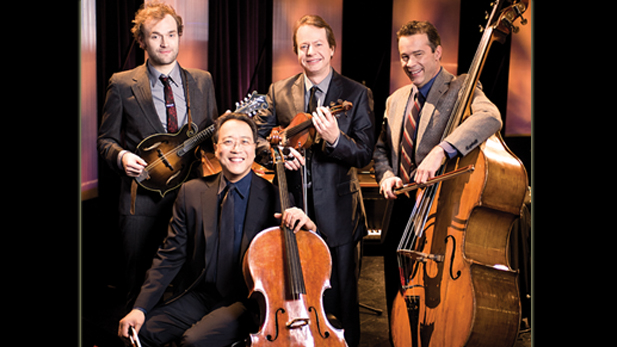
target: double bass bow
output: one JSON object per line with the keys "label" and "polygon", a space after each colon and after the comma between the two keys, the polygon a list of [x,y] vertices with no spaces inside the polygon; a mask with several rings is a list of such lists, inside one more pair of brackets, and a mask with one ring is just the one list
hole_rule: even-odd
{"label": "double bass bow", "polygon": [[[508,239],[512,222],[519,216],[528,184],[526,170],[520,161],[505,145],[498,132],[464,157],[447,160],[437,172],[437,176],[473,166],[473,171],[451,176],[416,192],[416,202],[397,250],[401,287],[393,303],[390,327],[394,347],[411,346],[512,346],[516,340],[520,321],[520,304],[517,281],[518,272],[510,269],[507,252]],[[502,42],[511,31],[519,31],[513,24],[527,10],[528,0],[516,0],[496,15],[500,1],[496,0],[471,67],[445,129],[442,140],[456,129],[471,113],[473,94],[489,49],[494,40]]]}
{"label": "double bass bow", "polygon": [[[346,346],[343,330],[334,328],[327,319],[322,300],[324,291],[329,288],[332,262],[328,247],[321,237],[311,231],[300,230],[296,234],[282,223],[280,227],[273,227],[263,230],[253,239],[246,252],[243,263],[243,272],[250,296],[255,297],[259,302],[261,314],[261,324],[258,333],[250,335],[251,346]],[[290,205],[282,157],[278,146],[272,146],[271,151],[276,165],[281,205],[281,211],[285,211]]]}

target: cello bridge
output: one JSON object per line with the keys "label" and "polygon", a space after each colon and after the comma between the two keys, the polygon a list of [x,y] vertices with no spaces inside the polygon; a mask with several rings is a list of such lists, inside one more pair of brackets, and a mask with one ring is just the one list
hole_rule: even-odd
{"label": "cello bridge", "polygon": [[286,324],[286,327],[289,329],[296,329],[301,328],[311,323],[309,318],[296,318]]}

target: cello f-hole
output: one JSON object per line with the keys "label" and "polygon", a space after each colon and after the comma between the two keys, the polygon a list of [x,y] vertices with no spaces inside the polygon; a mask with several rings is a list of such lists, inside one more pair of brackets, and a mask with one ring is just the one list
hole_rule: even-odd
{"label": "cello f-hole", "polygon": [[454,274],[453,276],[452,269],[453,265],[455,256],[456,246],[456,241],[454,237],[452,235],[448,235],[445,239],[445,243],[447,243],[449,238],[451,238],[453,243],[453,245],[451,255],[450,267],[449,272],[450,276],[453,280],[457,280],[460,276],[462,271],[458,270],[455,278]]}
{"label": "cello f-hole", "polygon": [[322,335],[321,329],[321,325],[319,319],[319,317],[315,308],[316,307],[311,306],[308,310],[310,312],[314,312],[316,320],[316,324],[317,326],[318,332],[323,339],[328,338],[330,335],[331,334],[327,331],[325,331]]}
{"label": "cello f-hole", "polygon": [[283,315],[285,312],[286,311],[282,308],[279,308],[275,313],[275,320],[276,334],[274,338],[272,338],[272,335],[268,334],[266,338],[267,340],[271,342],[275,341],[278,337],[279,333],[278,324],[278,316],[279,310]]}

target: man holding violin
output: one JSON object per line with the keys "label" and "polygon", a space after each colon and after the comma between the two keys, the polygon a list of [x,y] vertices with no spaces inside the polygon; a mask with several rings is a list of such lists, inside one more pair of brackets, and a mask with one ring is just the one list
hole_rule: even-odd
{"label": "man holding violin", "polygon": [[[262,230],[280,224],[277,218],[281,218],[284,224],[295,232],[301,229],[316,230],[315,224],[298,208],[288,208],[281,217],[277,190],[271,183],[253,173],[251,169],[255,156],[255,145],[257,137],[257,128],[252,119],[241,113],[227,113],[216,120],[216,131],[213,138],[215,154],[222,167],[221,173],[189,181],[182,185],[173,207],[173,217],[169,223],[167,237],[155,256],[132,311],[119,322],[118,336],[129,339],[129,327],[133,327],[138,334],[143,346],[161,346],[173,341],[182,340],[182,346],[206,345],[211,346],[227,346],[246,337],[257,329],[252,313],[258,313],[257,304],[247,298],[248,292],[241,269],[243,257],[253,238]],[[175,295],[162,303],[166,288],[173,280],[175,284]]]}
{"label": "man holding violin", "polygon": [[[370,89],[337,73],[331,66],[331,60],[336,48],[336,42],[331,28],[321,17],[314,15],[305,15],[296,24],[293,37],[293,47],[304,73],[273,83],[270,87],[267,96],[269,107],[254,117],[259,129],[258,154],[269,153],[270,143],[266,140],[276,126],[287,128],[295,116],[311,118],[316,133],[313,143],[308,143],[302,150],[290,149],[294,159],[286,161],[288,187],[297,203],[307,201],[305,208],[310,218],[316,222],[332,256],[331,289],[325,291],[324,303],[326,312],[335,315],[342,323],[348,345],[354,347],[358,345],[360,332],[357,284],[358,242],[367,233],[366,218],[356,169],[368,165],[372,156],[374,145],[374,117],[372,93]],[[341,100],[351,102],[353,107],[337,119],[326,107]],[[305,194],[303,194],[303,175],[305,178]]]}

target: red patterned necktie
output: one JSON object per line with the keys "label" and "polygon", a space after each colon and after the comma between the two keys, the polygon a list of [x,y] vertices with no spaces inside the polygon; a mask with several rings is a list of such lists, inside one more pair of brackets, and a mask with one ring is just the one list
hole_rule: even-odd
{"label": "red patterned necktie", "polygon": [[164,91],[166,108],[167,116],[167,133],[174,133],[178,131],[178,126],[177,113],[174,100],[173,93],[170,82],[168,77],[161,75],[159,78],[164,86]]}
{"label": "red patterned necktie", "polygon": [[414,143],[416,135],[417,124],[419,119],[420,107],[417,100],[419,92],[417,90],[413,96],[413,105],[410,113],[405,117],[404,124],[403,139],[402,137],[401,144],[400,166],[399,170],[401,179],[405,185],[411,181],[411,177],[410,177],[414,154]]}

